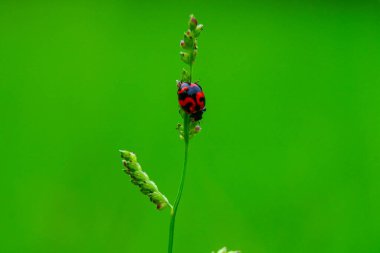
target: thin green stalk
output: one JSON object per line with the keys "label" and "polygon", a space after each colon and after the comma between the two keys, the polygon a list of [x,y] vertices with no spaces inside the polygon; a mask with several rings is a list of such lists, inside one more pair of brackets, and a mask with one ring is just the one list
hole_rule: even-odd
{"label": "thin green stalk", "polygon": [[[190,119],[190,115],[184,113],[184,138],[185,146],[184,165],[181,180],[179,188],[175,202],[171,214],[171,219],[169,232],[168,253],[172,253],[173,251],[174,232],[176,216],[179,204],[181,199],[185,181],[187,169],[188,154],[189,140],[189,131]],[[191,63],[189,67],[190,73],[190,82],[191,84],[192,70],[192,65]]]}
{"label": "thin green stalk", "polygon": [[[189,70],[190,78],[189,76],[190,80],[190,84],[191,83],[192,77],[192,70],[193,66],[194,65],[190,64],[189,68],[190,72]],[[192,60],[192,55],[191,57],[191,62]]]}
{"label": "thin green stalk", "polygon": [[172,253],[173,249],[174,232],[176,216],[178,209],[179,204],[181,199],[184,186],[187,168],[188,155],[189,137],[189,130],[190,116],[187,114],[185,114],[184,119],[184,131],[185,151],[184,164],[181,181],[174,206],[171,213],[171,218],[169,234],[168,253]]}

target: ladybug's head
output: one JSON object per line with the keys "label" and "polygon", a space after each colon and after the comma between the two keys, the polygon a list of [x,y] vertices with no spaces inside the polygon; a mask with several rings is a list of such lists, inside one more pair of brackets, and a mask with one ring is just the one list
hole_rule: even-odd
{"label": "ladybug's head", "polygon": [[190,87],[190,84],[186,82],[184,82],[178,81],[177,84],[178,90],[181,90],[186,87]]}

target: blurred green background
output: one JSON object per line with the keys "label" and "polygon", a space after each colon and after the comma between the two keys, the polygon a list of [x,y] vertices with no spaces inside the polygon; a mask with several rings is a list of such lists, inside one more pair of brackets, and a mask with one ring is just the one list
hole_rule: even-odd
{"label": "blurred green background", "polygon": [[245,253],[380,252],[380,118],[380,15],[380,1],[260,1],[134,1],[2,1],[0,5],[0,164],[1,170],[0,253],[26,253],[166,252],[169,221],[169,211],[158,212],[123,173],[118,149],[125,148],[136,152],[143,167],[169,199],[174,201],[182,168],[183,144],[178,138],[175,128],[179,120],[175,80],[180,78],[179,42],[185,29],[189,14],[193,12],[206,27],[200,38],[200,51],[193,73],[203,87],[207,98],[207,110],[202,125],[204,131],[191,142],[189,172],[177,220],[175,243],[175,253],[210,252],[225,245],[233,249],[240,249]]}

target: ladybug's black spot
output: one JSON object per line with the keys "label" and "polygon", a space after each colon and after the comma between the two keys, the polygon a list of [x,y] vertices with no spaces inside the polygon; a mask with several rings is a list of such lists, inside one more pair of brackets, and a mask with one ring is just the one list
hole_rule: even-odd
{"label": "ladybug's black spot", "polygon": [[197,121],[201,120],[203,115],[203,111],[198,111],[198,112],[191,114],[191,118],[192,118],[196,121]]}
{"label": "ladybug's black spot", "polygon": [[185,93],[182,93],[178,94],[178,99],[180,100],[184,100],[187,96],[187,94]]}
{"label": "ladybug's black spot", "polygon": [[186,112],[191,113],[193,112],[194,108],[195,104],[196,105],[193,99],[188,99],[187,103],[182,107]]}

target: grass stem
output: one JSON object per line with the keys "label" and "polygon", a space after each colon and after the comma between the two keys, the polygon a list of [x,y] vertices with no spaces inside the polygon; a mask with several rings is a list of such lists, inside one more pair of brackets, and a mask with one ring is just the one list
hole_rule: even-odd
{"label": "grass stem", "polygon": [[185,149],[184,164],[181,181],[180,184],[175,203],[174,204],[171,214],[171,218],[169,234],[168,253],[172,253],[173,251],[174,232],[176,216],[178,209],[179,204],[181,199],[185,181],[187,169],[188,154],[189,140],[189,134],[190,116],[187,114],[185,114],[184,119],[184,133]]}

